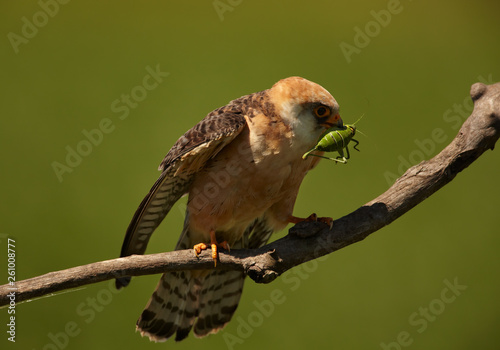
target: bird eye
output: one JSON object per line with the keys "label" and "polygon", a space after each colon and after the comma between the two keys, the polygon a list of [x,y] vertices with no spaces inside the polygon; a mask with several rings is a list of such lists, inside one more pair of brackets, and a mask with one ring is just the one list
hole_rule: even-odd
{"label": "bird eye", "polygon": [[322,118],[330,116],[331,111],[330,110],[330,109],[325,106],[322,105],[315,107],[314,110],[313,110],[316,116]]}

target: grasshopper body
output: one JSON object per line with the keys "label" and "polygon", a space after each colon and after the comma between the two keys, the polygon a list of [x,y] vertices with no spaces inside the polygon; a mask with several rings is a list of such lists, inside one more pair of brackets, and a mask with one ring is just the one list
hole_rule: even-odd
{"label": "grasshopper body", "polygon": [[[334,127],[327,130],[320,138],[316,146],[304,154],[302,158],[304,159],[310,156],[315,156],[346,164],[350,156],[348,145],[351,140],[355,142],[354,149],[358,151],[357,145],[360,143],[352,137],[356,134],[356,127],[353,123],[352,125],[346,124],[342,128]],[[314,151],[327,152],[338,152],[339,156],[335,158],[327,157],[313,153]],[[346,151],[346,156],[344,156],[344,148]]]}

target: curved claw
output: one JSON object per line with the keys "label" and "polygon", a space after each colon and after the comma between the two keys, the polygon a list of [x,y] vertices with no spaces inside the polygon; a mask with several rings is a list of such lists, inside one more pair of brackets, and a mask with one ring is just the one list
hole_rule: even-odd
{"label": "curved claw", "polygon": [[320,217],[316,220],[323,223],[324,223],[328,225],[330,229],[331,230],[333,226],[333,218],[329,217]]}

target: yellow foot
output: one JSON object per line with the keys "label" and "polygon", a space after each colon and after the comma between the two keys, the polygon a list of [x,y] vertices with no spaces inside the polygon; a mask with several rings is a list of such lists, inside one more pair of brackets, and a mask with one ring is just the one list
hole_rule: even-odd
{"label": "yellow foot", "polygon": [[197,257],[201,252],[203,250],[205,250],[209,247],[204,243],[195,244],[193,248],[196,255]]}
{"label": "yellow foot", "polygon": [[306,221],[304,222],[318,221],[327,224],[331,230],[333,223],[333,219],[330,217],[319,217],[314,213],[309,216],[310,217],[304,218],[299,218],[294,216],[290,216],[289,218],[289,222],[295,224]]}
{"label": "yellow foot", "polygon": [[[217,243],[215,235],[215,231],[211,230],[210,233],[211,242],[210,245],[212,253],[212,258],[214,262],[215,267],[218,259],[218,247],[220,247],[229,251],[230,251],[230,247],[227,241],[224,241],[220,243]],[[208,249],[208,245],[204,243],[195,244],[193,248],[195,253],[197,256],[202,252],[200,251],[204,250]]]}

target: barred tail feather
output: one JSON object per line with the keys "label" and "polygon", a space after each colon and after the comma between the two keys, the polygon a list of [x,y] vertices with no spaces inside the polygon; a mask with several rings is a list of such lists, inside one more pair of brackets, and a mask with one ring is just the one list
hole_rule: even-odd
{"label": "barred tail feather", "polygon": [[142,336],[148,336],[152,341],[161,342],[166,340],[176,334],[175,340],[180,341],[187,337],[194,325],[194,336],[202,337],[219,331],[229,322],[237,307],[242,291],[244,279],[243,273],[236,271],[214,271],[203,277],[193,275],[200,273],[184,271],[165,273],[162,277],[156,289],[136,325]]}
{"label": "barred tail feather", "polygon": [[209,334],[217,333],[220,330],[230,321],[238,305],[242,293],[245,275],[239,271],[222,271],[214,271],[206,277],[200,295],[200,301],[199,314],[196,322],[194,326],[194,335],[197,337],[203,337]]}
{"label": "barred tail feather", "polygon": [[[137,323],[137,328],[143,336],[148,336],[150,340],[159,342],[164,341],[176,334],[174,340],[179,341],[187,337],[192,328],[196,337],[203,337],[217,332],[225,327],[235,313],[242,293],[245,276],[241,271],[216,270],[206,270],[202,271],[189,271],[171,272],[163,274],[159,283]],[[266,243],[272,232],[265,219],[261,218],[257,220],[248,227],[242,239],[233,244],[234,249],[248,248],[256,248]],[[183,231],[175,249],[185,249],[192,245],[188,229],[189,213],[186,210],[186,217]]]}
{"label": "barred tail feather", "polygon": [[136,329],[139,330],[142,336],[146,335],[153,341],[160,342],[165,341],[177,332],[176,340],[181,340],[185,338],[191,329],[197,315],[198,303],[198,291],[201,285],[199,279],[193,278],[190,271],[184,271],[180,272],[170,272],[163,275],[156,289],[150,299],[145,309],[138,320]]}

